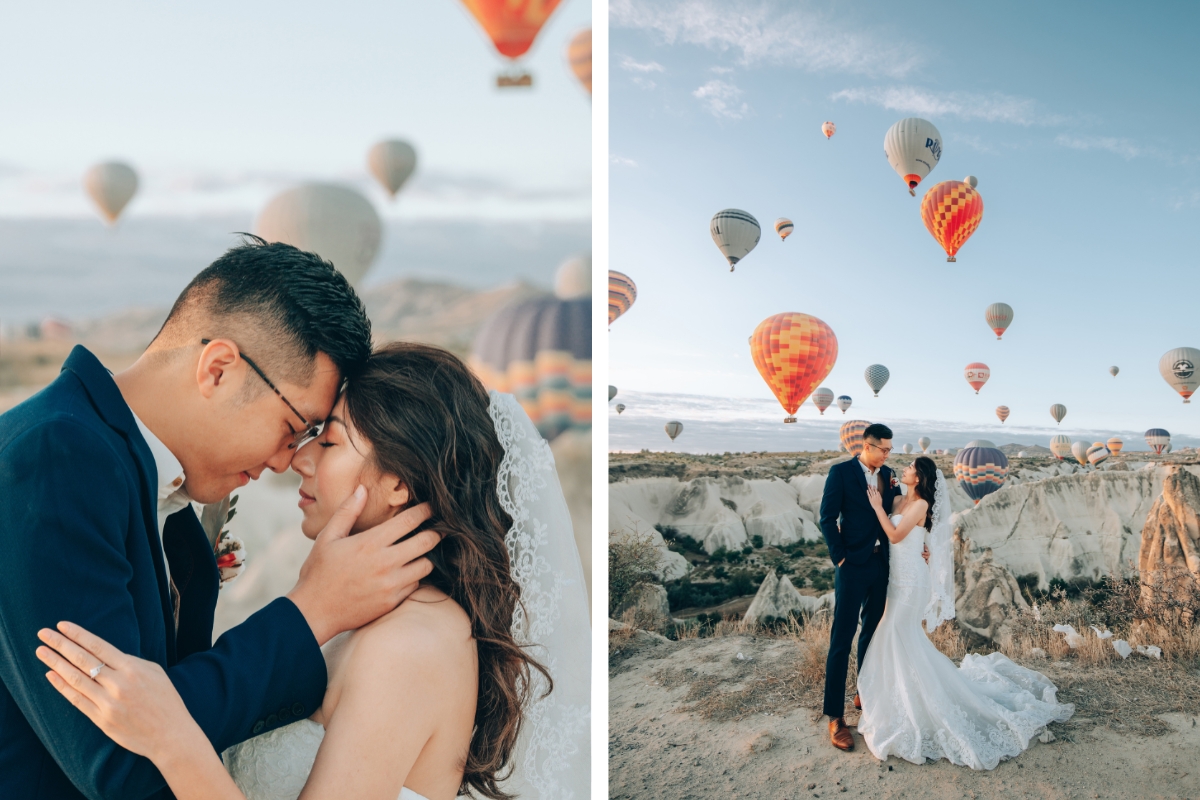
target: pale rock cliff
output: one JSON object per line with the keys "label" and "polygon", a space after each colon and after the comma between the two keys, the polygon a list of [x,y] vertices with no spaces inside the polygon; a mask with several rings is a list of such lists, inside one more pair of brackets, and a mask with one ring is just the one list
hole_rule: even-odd
{"label": "pale rock cliff", "polygon": [[787,617],[791,613],[813,613],[824,608],[832,610],[834,603],[834,593],[830,592],[820,598],[801,595],[791,582],[788,576],[778,577],[775,569],[771,569],[763,581],[744,617],[745,622],[752,624],[771,618]]}

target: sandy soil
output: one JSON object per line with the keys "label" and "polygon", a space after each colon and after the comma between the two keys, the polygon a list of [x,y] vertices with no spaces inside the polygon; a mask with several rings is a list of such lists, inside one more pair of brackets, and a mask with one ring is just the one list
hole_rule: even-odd
{"label": "sandy soil", "polygon": [[[705,716],[693,709],[709,693],[742,691],[766,674],[794,669],[794,646],[787,639],[741,636],[674,642],[641,631],[632,638],[617,634],[610,643],[610,705],[609,714],[610,798],[773,798],[864,796],[883,798],[1156,798],[1200,797],[1200,703],[1190,689],[1175,705],[1187,710],[1156,714],[1157,736],[1144,725],[1125,724],[1130,711],[1087,718],[1078,712],[1070,722],[1050,728],[1056,740],[1044,744],[1035,741],[1027,751],[990,772],[976,772],[941,761],[920,766],[893,758],[884,764],[874,759],[858,736],[853,753],[842,753],[829,744],[825,719],[816,708],[783,701],[742,717],[728,713]],[[1060,682],[1060,699],[1091,708],[1097,704],[1082,693],[1102,691],[1105,680]],[[1121,665],[1119,680],[1137,682],[1140,669],[1147,676],[1168,669],[1164,664],[1135,659]],[[1047,673],[1078,668],[1070,664],[1052,664]]]}

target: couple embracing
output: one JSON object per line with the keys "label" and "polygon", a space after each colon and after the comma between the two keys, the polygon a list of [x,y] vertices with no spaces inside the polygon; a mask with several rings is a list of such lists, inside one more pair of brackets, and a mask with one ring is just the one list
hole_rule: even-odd
{"label": "couple embracing", "polygon": [[834,617],[827,660],[823,714],[829,717],[831,744],[842,750],[853,750],[855,740],[844,718],[849,655],[857,631],[858,678],[854,706],[862,711],[857,728],[874,757],[885,761],[891,754],[917,764],[943,759],[978,770],[992,770],[1001,760],[1019,755],[1049,722],[1064,721],[1073,714],[1074,706],[1056,702],[1056,687],[1043,675],[1019,666],[1000,653],[965,656],[959,667],[934,647],[925,632],[954,617],[954,567],[949,498],[945,478],[932,459],[920,455],[897,476],[885,463],[892,449],[891,429],[874,423],[865,429],[861,454],[834,466],[827,477],[820,512],[821,528],[836,569]]}
{"label": "couple embracing", "polygon": [[[291,246],[252,240],[227,252],[186,286],[150,347],[131,367],[113,376],[86,348],[76,347],[51,385],[0,418],[0,798],[108,800],[150,798],[450,800],[466,791],[486,798],[586,795],[589,624],[581,568],[549,448],[512,396],[488,392],[455,356],[438,348],[397,342],[372,352],[370,325],[359,297],[333,265]],[[212,642],[214,612],[221,580],[213,538],[196,513],[270,471],[299,473],[302,532],[315,541],[294,588]]]}

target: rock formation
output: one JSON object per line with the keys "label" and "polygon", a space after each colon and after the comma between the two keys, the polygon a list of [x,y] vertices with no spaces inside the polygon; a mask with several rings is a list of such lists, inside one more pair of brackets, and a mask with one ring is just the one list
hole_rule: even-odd
{"label": "rock formation", "polygon": [[1138,565],[1144,596],[1148,598],[1156,591],[1170,591],[1174,593],[1190,593],[1200,590],[1200,480],[1191,472],[1179,467],[1164,467],[1165,476],[1162,482],[1162,492],[1151,508],[1142,531]]}
{"label": "rock formation", "polygon": [[614,617],[623,620],[631,615],[633,627],[646,630],[661,630],[672,622],[666,589],[661,584],[643,583],[632,588],[615,610]]}
{"label": "rock formation", "polygon": [[778,577],[775,569],[771,569],[761,585],[744,617],[745,622],[752,624],[771,618],[781,618],[793,613],[813,613],[822,608],[832,609],[834,596],[832,591],[821,597],[813,597],[801,595],[791,582],[788,576]]}
{"label": "rock formation", "polygon": [[962,537],[960,529],[956,529],[954,537],[955,559],[955,605],[956,619],[960,628],[995,642],[1003,642],[1010,632],[1011,622],[1015,615],[1028,606],[1012,573],[995,562],[990,548],[976,553],[970,541]]}

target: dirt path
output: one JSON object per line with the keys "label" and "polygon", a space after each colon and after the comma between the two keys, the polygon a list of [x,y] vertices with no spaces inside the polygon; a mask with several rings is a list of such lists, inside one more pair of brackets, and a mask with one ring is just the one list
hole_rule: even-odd
{"label": "dirt path", "polygon": [[[920,767],[894,758],[880,764],[856,735],[856,751],[844,754],[829,745],[825,719],[811,708],[792,706],[783,713],[757,712],[738,720],[719,713],[707,718],[695,711],[679,711],[718,690],[750,695],[755,675],[769,674],[776,663],[784,670],[790,647],[788,641],[742,636],[671,643],[640,632],[634,639],[614,640],[610,662],[610,798],[685,800],[704,798],[753,798],[866,797],[889,798],[1200,798],[1200,720],[1191,713],[1167,713],[1156,716],[1168,726],[1164,735],[1133,735],[1108,728],[1103,719],[1076,718],[1052,728],[1057,740],[1046,744],[1035,742],[1025,753],[990,772],[976,772],[941,761]],[[1070,689],[1064,689],[1059,699],[1073,703]]]}

